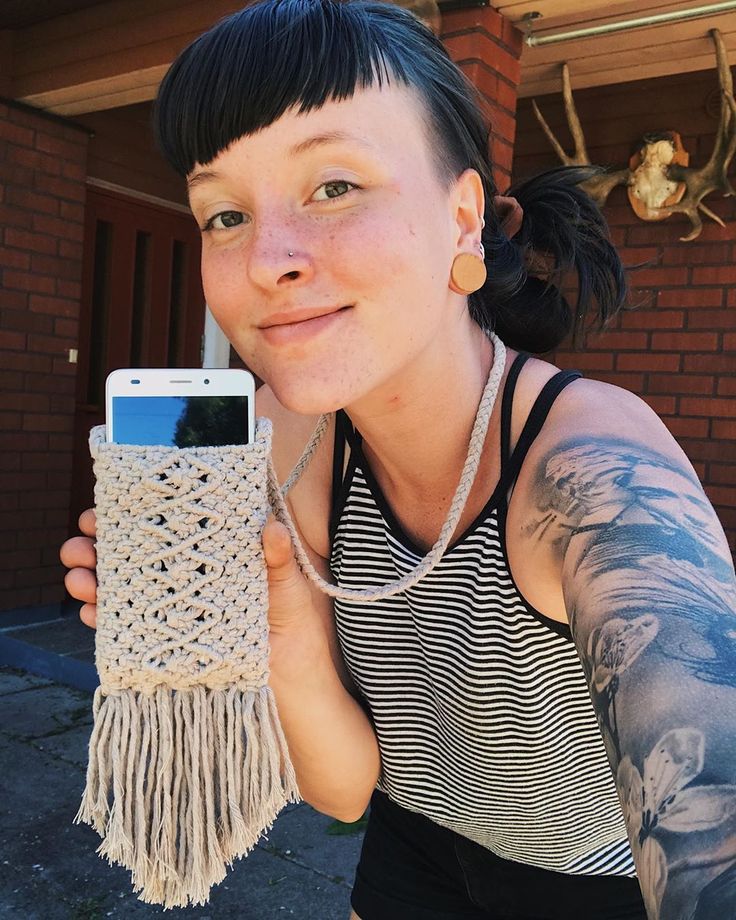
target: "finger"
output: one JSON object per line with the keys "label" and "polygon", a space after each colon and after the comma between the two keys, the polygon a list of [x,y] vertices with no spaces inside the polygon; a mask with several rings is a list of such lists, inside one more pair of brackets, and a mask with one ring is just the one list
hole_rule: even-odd
{"label": "finger", "polygon": [[97,583],[94,574],[89,569],[83,568],[74,568],[65,574],[64,581],[65,585],[71,596],[86,603],[94,604],[96,600],[96,593]]}
{"label": "finger", "polygon": [[80,618],[84,624],[91,628],[95,629],[97,625],[97,607],[93,604],[84,604],[80,609],[79,614]]}
{"label": "finger", "polygon": [[269,569],[269,577],[275,580],[281,580],[292,577],[294,568],[298,569],[294,556],[291,538],[287,529],[284,525],[274,519],[270,519],[265,526],[263,533],[263,543],[265,559]]}
{"label": "finger", "polygon": [[289,530],[280,522],[274,520],[267,523],[263,533],[263,543],[268,572],[271,605],[282,602],[289,606],[307,603],[310,599],[310,588],[296,560]]}
{"label": "finger", "polygon": [[81,532],[90,537],[96,537],[96,514],[94,509],[91,508],[83,511],[79,518],[79,525]]}
{"label": "finger", "polygon": [[93,541],[88,537],[73,537],[66,541],[60,548],[60,559],[63,565],[71,569],[78,567],[90,569],[94,569],[96,565],[96,554]]}

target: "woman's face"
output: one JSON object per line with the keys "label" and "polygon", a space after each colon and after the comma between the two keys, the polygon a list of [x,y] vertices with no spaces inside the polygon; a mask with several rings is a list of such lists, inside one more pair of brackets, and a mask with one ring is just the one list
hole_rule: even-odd
{"label": "woman's face", "polygon": [[448,189],[438,177],[418,96],[402,86],[358,90],[353,97],[301,115],[292,109],[269,127],[235,142],[206,166],[196,166],[188,180],[193,213],[203,231],[202,270],[206,299],[218,323],[246,364],[269,384],[282,404],[296,412],[315,414],[351,404],[370,394],[392,398],[416,365],[431,366],[431,352],[448,347],[459,318],[467,319],[464,299],[447,288],[452,260],[470,234],[479,239],[478,214],[482,214],[482,193],[477,175],[467,173]]}

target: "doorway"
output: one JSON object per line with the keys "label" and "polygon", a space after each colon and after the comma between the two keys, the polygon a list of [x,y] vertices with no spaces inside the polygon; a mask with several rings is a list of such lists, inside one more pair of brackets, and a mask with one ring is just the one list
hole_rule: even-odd
{"label": "doorway", "polygon": [[105,422],[104,392],[107,373],[118,367],[201,367],[205,304],[200,275],[200,234],[192,216],[101,188],[88,186],[87,195],[74,434],[74,456],[69,530],[76,533],[79,513],[93,504],[93,477],[88,445],[90,427]]}

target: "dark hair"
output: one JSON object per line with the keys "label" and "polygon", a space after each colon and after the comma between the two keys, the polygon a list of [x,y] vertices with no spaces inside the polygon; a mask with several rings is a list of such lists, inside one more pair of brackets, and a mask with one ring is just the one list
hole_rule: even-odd
{"label": "dark hair", "polygon": [[[480,173],[486,196],[484,240],[488,270],[488,283],[469,298],[470,316],[484,328],[494,329],[507,345],[541,354],[557,346],[572,328],[579,334],[591,304],[596,303],[599,329],[622,307],[626,295],[623,270],[598,207],[576,184],[591,175],[591,170],[562,167],[519,184],[510,190],[525,210],[521,230],[510,240],[503,231],[492,200],[497,193],[488,152],[489,127],[480,109],[478,92],[452,61],[442,43],[416,17],[395,5],[359,0],[262,0],[222,20],[180,53],[161,83],[155,107],[155,129],[160,149],[179,174],[187,175],[196,163],[207,164],[234,141],[271,124],[294,105],[307,112],[329,101],[349,98],[358,89],[393,81],[414,88],[422,99],[439,174],[448,184],[469,167]],[[557,286],[567,271],[577,272],[578,296],[574,314]],[[541,264],[544,281],[536,275]]]}

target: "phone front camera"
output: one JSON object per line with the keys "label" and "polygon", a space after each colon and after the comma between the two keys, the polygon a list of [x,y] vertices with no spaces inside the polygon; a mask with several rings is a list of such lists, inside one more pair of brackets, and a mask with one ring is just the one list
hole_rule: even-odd
{"label": "phone front camera", "polygon": [[204,384],[209,384],[210,382],[209,378],[205,378],[204,380]]}

